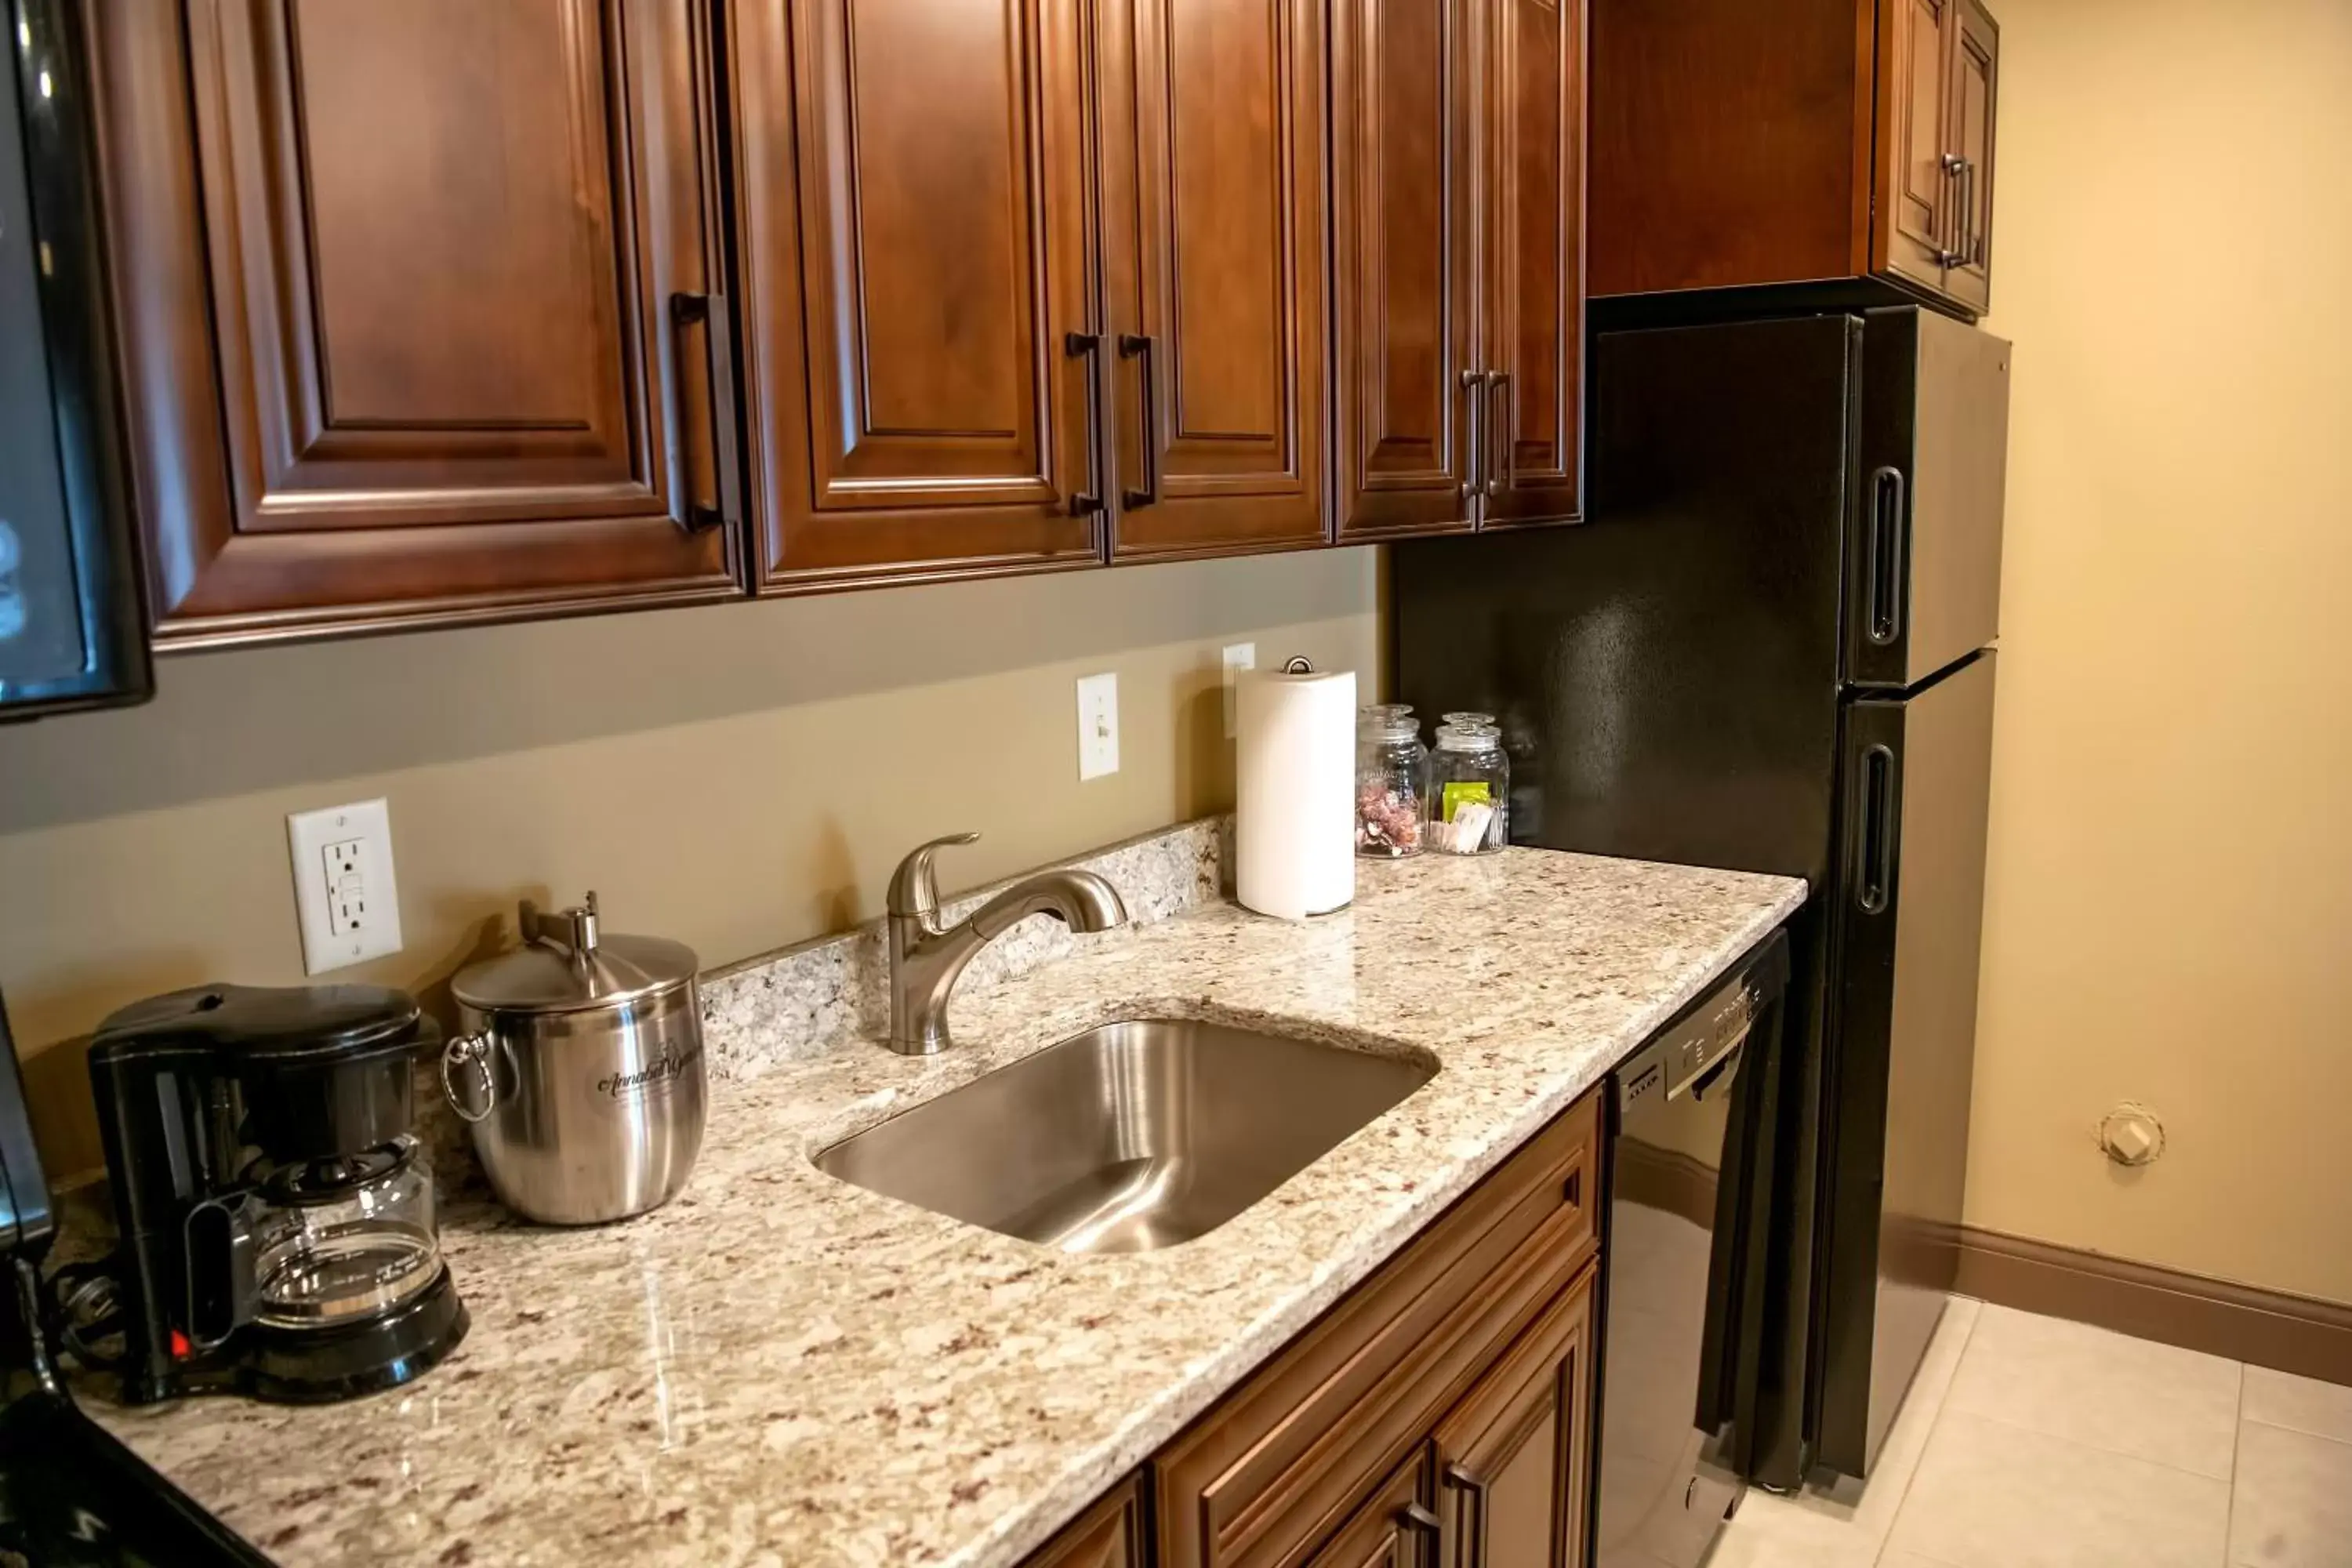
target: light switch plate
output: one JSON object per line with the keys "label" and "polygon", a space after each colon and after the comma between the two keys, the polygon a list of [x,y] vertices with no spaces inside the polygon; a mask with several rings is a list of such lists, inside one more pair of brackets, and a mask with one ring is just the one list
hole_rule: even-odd
{"label": "light switch plate", "polygon": [[315,974],[399,951],[403,946],[387,802],[380,799],[288,816],[288,832],[306,973]]}
{"label": "light switch plate", "polygon": [[1119,764],[1117,675],[1112,671],[1081,678],[1077,683],[1079,776],[1083,782],[1118,772]]}
{"label": "light switch plate", "polygon": [[1237,679],[1241,672],[1254,669],[1255,666],[1255,650],[1254,642],[1224,646],[1222,651],[1223,724],[1225,738],[1232,739],[1237,735]]}

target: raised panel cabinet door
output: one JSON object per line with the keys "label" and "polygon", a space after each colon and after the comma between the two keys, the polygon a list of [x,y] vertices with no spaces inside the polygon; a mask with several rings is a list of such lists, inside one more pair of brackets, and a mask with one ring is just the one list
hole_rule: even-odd
{"label": "raised panel cabinet door", "polygon": [[1947,288],[1947,257],[1957,240],[1957,181],[1948,157],[1953,151],[1948,134],[1955,16],[1959,0],[1877,0],[1877,62],[1880,159],[1876,174],[1879,214],[1875,236],[1876,267],[1940,291]]}
{"label": "raised panel cabinet door", "polygon": [[1326,538],[1327,236],[1324,198],[1326,0],[1103,0],[1105,255],[1119,435],[1115,552],[1121,556],[1219,553],[1315,543]]}
{"label": "raised panel cabinet door", "polygon": [[1468,529],[1475,513],[1470,485],[1472,418],[1482,384],[1475,368],[1471,308],[1475,287],[1469,89],[1472,0],[1335,0],[1332,20],[1335,404],[1338,531],[1342,539]]}
{"label": "raised panel cabinet door", "polygon": [[1439,1426],[1435,1438],[1449,1568],[1580,1568],[1584,1561],[1592,1421],[1591,1391],[1594,1268],[1588,1268],[1520,1336],[1503,1358],[1473,1386]]}
{"label": "raised panel cabinet door", "polygon": [[1429,1445],[1423,1441],[1402,1464],[1370,1489],[1339,1529],[1307,1558],[1304,1568],[1439,1568],[1444,1527],[1433,1507],[1432,1457]]}
{"label": "raised panel cabinet door", "polygon": [[1097,563],[1101,506],[1089,416],[1099,342],[1091,338],[1085,96],[1078,0],[729,0],[739,256],[764,586],[779,588]]}
{"label": "raised panel cabinet door", "polygon": [[710,305],[712,173],[699,106],[709,70],[698,5],[679,0],[108,0],[89,7],[102,102],[101,134],[134,458],[160,641],[197,645],[737,594],[728,511],[736,489],[719,459],[725,310]]}
{"label": "raised panel cabinet door", "polygon": [[1139,1480],[1131,1475],[1022,1563],[1022,1568],[1148,1568]]}
{"label": "raised panel cabinet door", "polygon": [[1957,205],[1952,260],[1946,275],[1945,291],[1971,310],[1983,311],[1990,304],[1990,230],[1995,173],[1994,139],[1998,86],[1999,27],[1979,0],[1956,0],[1948,136],[1955,163]]}
{"label": "raised panel cabinet door", "polygon": [[1474,467],[1480,490],[1480,526],[1571,520],[1580,514],[1584,300],[1584,0],[1480,0],[1486,9],[1480,236],[1484,251],[1479,301],[1483,409],[1475,424],[1483,452]]}

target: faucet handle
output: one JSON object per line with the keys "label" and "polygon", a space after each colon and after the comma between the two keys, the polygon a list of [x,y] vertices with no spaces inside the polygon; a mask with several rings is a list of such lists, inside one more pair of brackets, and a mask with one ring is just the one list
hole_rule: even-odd
{"label": "faucet handle", "polygon": [[887,889],[887,908],[888,915],[929,920],[938,912],[939,900],[932,864],[934,854],[942,847],[969,845],[977,842],[982,835],[974,831],[938,837],[919,847],[905,857],[896,870]]}

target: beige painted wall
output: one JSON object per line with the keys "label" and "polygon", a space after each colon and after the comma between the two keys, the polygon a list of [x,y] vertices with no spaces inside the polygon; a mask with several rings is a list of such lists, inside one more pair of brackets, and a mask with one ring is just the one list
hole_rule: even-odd
{"label": "beige painted wall", "polygon": [[[1984,1226],[2299,1292],[2352,1301],[2352,1034],[2344,1000],[2352,965],[2352,664],[2341,639],[2352,610],[2352,5],[2332,0],[1996,0],[2003,42],[1994,331],[2016,341],[2004,626],[1969,1216]],[[2126,1096],[2148,1100],[2169,1125],[2170,1152],[2138,1173],[2111,1169],[2092,1144],[2094,1121]]]}
{"label": "beige painted wall", "polygon": [[[987,837],[943,862],[943,882],[961,887],[1230,805],[1232,749],[1223,734],[1220,647],[1254,639],[1263,666],[1296,651],[1374,678],[1376,619],[1373,552],[1359,550],[917,588],[171,658],[151,707],[0,731],[0,975],[52,1171],[76,1171],[98,1161],[79,1043],[110,1008],[162,990],[218,979],[281,984],[302,980],[283,816],[382,794],[390,801],[405,949],[338,974],[427,990],[496,942],[516,899],[598,891],[613,928],[678,937],[713,966],[875,916],[895,860],[921,838],[968,828]],[[1075,678],[1108,668],[1119,674],[1121,771],[1083,784],[1076,778]]]}

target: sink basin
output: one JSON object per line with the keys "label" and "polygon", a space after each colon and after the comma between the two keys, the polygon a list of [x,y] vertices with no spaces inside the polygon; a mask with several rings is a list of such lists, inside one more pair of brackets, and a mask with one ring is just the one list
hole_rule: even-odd
{"label": "sink basin", "polygon": [[1132,1252],[1176,1245],[1219,1226],[1428,1080],[1434,1067],[1221,1025],[1182,1020],[1130,1020],[1092,1028],[823,1150],[814,1162],[828,1173],[877,1193],[998,1232],[1075,1252]]}

